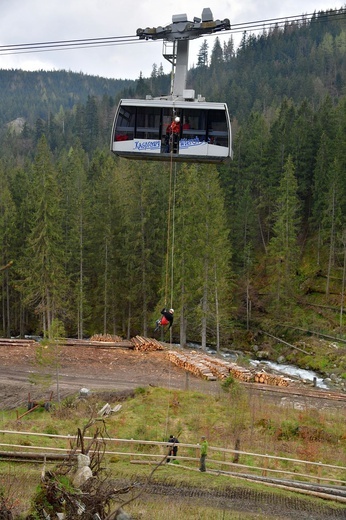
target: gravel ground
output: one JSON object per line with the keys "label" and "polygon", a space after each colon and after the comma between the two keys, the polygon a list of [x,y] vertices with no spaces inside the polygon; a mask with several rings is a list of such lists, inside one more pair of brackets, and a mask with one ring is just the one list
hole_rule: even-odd
{"label": "gravel ground", "polygon": [[[216,381],[205,381],[186,373],[168,361],[166,351],[142,352],[122,348],[110,349],[99,347],[70,347],[60,346],[59,377],[60,397],[78,392],[82,388],[87,388],[92,391],[109,390],[115,391],[132,390],[141,386],[163,386],[168,388],[197,390],[207,393],[214,393],[220,391],[220,384]],[[0,408],[5,409],[15,408],[27,402],[29,394],[31,400],[46,400],[50,395],[51,391],[56,392],[56,375],[54,370],[50,370],[52,384],[49,389],[42,391],[39,386],[31,383],[35,375],[42,372],[35,360],[36,345],[20,346],[15,345],[7,346],[0,345]],[[45,372],[50,372],[46,367]]]}
{"label": "gravel ground", "polygon": [[[284,496],[276,493],[259,491],[239,486],[221,490],[209,490],[183,485],[175,485],[171,483],[154,482],[145,487],[145,491],[140,497],[140,503],[155,500],[155,496],[166,497],[168,502],[193,504],[209,507],[219,511],[229,511],[243,513],[258,513],[269,520],[344,520],[346,516],[346,508],[334,507],[331,503],[322,501],[313,503],[300,495]],[[115,488],[125,487],[132,483],[123,481],[116,481]],[[167,520],[172,519],[168,508],[167,513]],[[138,489],[138,479],[136,483]]]}

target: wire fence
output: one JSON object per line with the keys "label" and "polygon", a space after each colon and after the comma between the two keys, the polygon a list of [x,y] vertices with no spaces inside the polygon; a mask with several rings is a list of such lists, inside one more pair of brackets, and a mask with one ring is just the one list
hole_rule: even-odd
{"label": "wire fence", "polygon": [[[207,469],[218,472],[243,474],[245,472],[256,477],[269,477],[282,478],[293,481],[301,481],[324,485],[346,486],[346,467],[338,465],[325,464],[318,462],[243,451],[213,446],[208,446]],[[0,430],[2,438],[0,445],[0,459],[25,460],[39,459],[52,460],[62,459],[69,456],[77,445],[77,437],[73,436],[9,430]],[[173,445],[166,442],[152,441],[136,439],[102,438],[105,445],[104,455],[109,458],[122,459],[134,463],[158,464],[167,456]],[[192,470],[198,470],[200,458],[200,445],[179,443],[177,456],[169,455],[170,462]],[[92,440],[92,437],[85,437],[84,440]]]}

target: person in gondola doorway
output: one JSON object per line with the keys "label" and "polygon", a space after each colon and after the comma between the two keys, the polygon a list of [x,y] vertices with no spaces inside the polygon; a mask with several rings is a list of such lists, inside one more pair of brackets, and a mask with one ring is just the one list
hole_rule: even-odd
{"label": "person in gondola doorway", "polygon": [[180,117],[177,116],[167,128],[166,133],[166,152],[170,152],[177,153],[178,151],[178,146],[180,135],[181,126],[180,123]]}
{"label": "person in gondola doorway", "polygon": [[164,307],[161,312],[161,318],[159,318],[156,322],[156,328],[155,326],[154,332],[158,331],[161,327],[165,328],[168,324],[168,330],[172,327],[173,323],[174,315],[174,309],[172,309],[172,308],[168,310]]}

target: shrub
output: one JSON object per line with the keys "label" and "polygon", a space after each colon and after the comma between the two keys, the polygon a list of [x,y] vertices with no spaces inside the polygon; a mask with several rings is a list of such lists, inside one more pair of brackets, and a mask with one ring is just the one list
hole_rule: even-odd
{"label": "shrub", "polygon": [[274,424],[272,420],[267,418],[261,418],[256,422],[255,426],[260,428],[264,430],[271,431],[271,432],[275,429]]}
{"label": "shrub", "polygon": [[296,421],[287,420],[282,422],[281,427],[277,430],[276,435],[277,439],[282,439],[289,440],[298,436],[299,432],[299,423]]}
{"label": "shrub", "polygon": [[52,435],[58,435],[59,433],[58,429],[54,426],[52,425],[48,425],[44,428],[43,433],[44,433]]}
{"label": "shrub", "polygon": [[146,389],[142,387],[137,387],[135,390],[135,394],[136,396],[145,394],[146,393]]}
{"label": "shrub", "polygon": [[227,392],[231,389],[229,388],[235,385],[238,384],[235,379],[232,375],[229,375],[226,379],[221,382],[221,388],[225,391]]}

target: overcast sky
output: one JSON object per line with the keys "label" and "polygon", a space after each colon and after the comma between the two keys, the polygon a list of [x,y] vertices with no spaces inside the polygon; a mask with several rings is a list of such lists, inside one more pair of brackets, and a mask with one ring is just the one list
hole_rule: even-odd
{"label": "overcast sky", "polygon": [[[200,17],[204,7],[209,7],[215,19],[223,20],[227,17],[234,24],[306,14],[345,6],[345,2],[334,0],[246,0],[232,2],[228,0],[206,0],[202,2],[195,0],[101,0],[0,0],[0,46],[16,44],[95,38],[134,36],[138,28],[154,27],[169,25],[172,21],[172,15],[185,13],[190,21],[195,17]],[[25,70],[67,70],[116,79],[138,79],[140,71],[144,77],[150,76],[154,62],[158,67],[162,62],[164,73],[170,73],[171,66],[162,56],[162,41],[152,42],[137,42],[135,43],[92,48],[5,55],[0,47],[0,68],[5,69],[19,68]],[[205,37],[190,42],[189,67],[197,62],[197,54]],[[213,47],[215,36],[206,36],[210,52]],[[237,46],[241,36],[234,33],[233,38]],[[225,33],[224,37],[227,41],[233,32]],[[222,42],[222,33],[218,34]]]}

